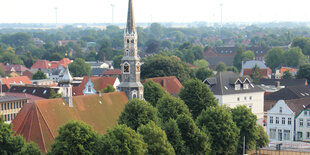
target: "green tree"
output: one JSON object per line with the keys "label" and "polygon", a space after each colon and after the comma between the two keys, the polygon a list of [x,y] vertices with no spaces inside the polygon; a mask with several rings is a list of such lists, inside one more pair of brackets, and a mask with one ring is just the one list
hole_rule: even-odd
{"label": "green tree", "polygon": [[283,57],[284,57],[284,61],[287,66],[296,67],[297,67],[306,63],[307,59],[307,57],[303,54],[301,49],[299,47],[296,47],[292,48],[288,49],[290,50],[285,51]]}
{"label": "green tree", "polygon": [[120,154],[133,155],[142,155],[146,154],[147,150],[147,145],[143,140],[142,136],[129,127],[125,125],[117,125],[112,129],[107,131],[107,133],[103,136],[102,141],[102,147],[100,151],[100,154],[107,155],[116,155]]}
{"label": "green tree", "polygon": [[252,51],[248,50],[249,51],[245,51],[242,56],[243,58],[242,59],[243,61],[252,60],[255,58],[255,55]]}
{"label": "green tree", "polygon": [[54,89],[51,89],[50,94],[49,100],[50,99],[56,98],[60,98],[63,96],[60,94],[56,93]]}
{"label": "green tree", "polygon": [[202,83],[200,80],[196,79],[193,79],[188,81],[184,84],[184,88],[182,88],[179,95],[182,100],[183,100],[190,110],[190,111],[195,119],[198,115],[199,115],[201,111],[209,107],[216,106],[218,105],[215,98],[213,94],[206,84]]}
{"label": "green tree", "polygon": [[270,49],[267,53],[267,54],[265,58],[267,66],[271,68],[274,72],[276,70],[274,69],[280,66],[280,65],[284,63],[284,57],[283,59],[284,50],[281,48],[274,48]]}
{"label": "green tree", "polygon": [[39,70],[33,75],[32,79],[35,80],[47,79],[47,77],[45,73],[43,71]]}
{"label": "green tree", "polygon": [[170,155],[174,155],[175,153],[174,149],[168,140],[165,132],[152,121],[149,122],[149,123],[145,125],[141,125],[137,130],[140,135],[142,135],[144,142],[148,144],[147,151],[148,149],[147,154],[154,155],[163,154]]}
{"label": "green tree", "polygon": [[301,50],[302,48],[302,50],[305,55],[309,55],[310,54],[309,47],[310,43],[310,39],[305,37],[299,37],[295,38],[292,42],[292,47],[299,47]]}
{"label": "green tree", "polygon": [[283,72],[282,80],[283,79],[293,79],[294,78],[291,72],[287,71]]}
{"label": "green tree", "polygon": [[78,58],[74,60],[75,61],[69,64],[69,69],[73,77],[81,77],[87,75],[89,75],[91,71],[91,69],[90,65],[86,63],[83,59],[79,58]]}
{"label": "green tree", "polygon": [[194,61],[194,66],[198,68],[205,68],[209,67],[209,65],[208,61],[204,60],[205,59],[202,59]]}
{"label": "green tree", "polygon": [[120,115],[118,123],[121,124],[125,124],[135,130],[141,125],[144,125],[151,121],[158,122],[157,112],[156,108],[155,108],[147,102],[143,100],[134,99],[127,103],[124,110]]}
{"label": "green tree", "polygon": [[107,93],[114,92],[116,91],[114,87],[108,84],[106,88],[103,89],[103,93]]}
{"label": "green tree", "polygon": [[181,99],[177,98],[174,97],[169,95],[166,95],[159,99],[157,106],[158,112],[158,117],[164,122],[168,121],[170,119],[177,119],[178,115],[184,114],[190,116],[190,113],[188,108]]}
{"label": "green tree", "polygon": [[241,68],[242,63],[243,59],[243,57],[244,49],[240,46],[238,46],[237,49],[237,53],[234,58],[233,63],[234,66],[237,67],[238,70],[242,69]]}
{"label": "green tree", "polygon": [[251,70],[251,75],[250,76],[253,80],[255,84],[258,84],[260,79],[262,78],[262,76],[260,70],[260,69],[256,63],[255,65]]}
{"label": "green tree", "polygon": [[238,69],[234,66],[231,66],[227,67],[226,71],[227,69],[227,71],[231,71],[237,74],[239,73]]}
{"label": "green tree", "polygon": [[226,70],[226,66],[224,62],[219,62],[216,67],[216,71],[219,72],[227,71]]}
{"label": "green tree", "polygon": [[23,64],[23,62],[18,56],[13,53],[7,52],[3,52],[5,53],[1,54],[2,58],[1,62],[4,64]]}
{"label": "green tree", "polygon": [[186,147],[184,146],[185,142],[182,139],[182,135],[177,123],[176,120],[170,119],[170,120],[164,123],[162,127],[167,135],[168,141],[170,142],[174,149],[176,154],[185,155],[186,153]]}
{"label": "green tree", "polygon": [[184,115],[179,115],[176,121],[180,130],[183,141],[184,140],[187,152],[186,154],[209,154],[211,150],[210,145],[210,139],[207,134],[204,134],[206,133],[200,131],[200,130],[190,116]]}
{"label": "green tree", "polygon": [[[1,66],[0,68],[0,75],[1,77],[5,77],[5,72]],[[1,60],[1,59],[0,58],[0,60]]]}
{"label": "green tree", "polygon": [[223,107],[211,107],[205,110],[203,110],[196,120],[198,126],[211,136],[211,142],[212,154],[232,154],[236,153],[237,149],[237,146],[239,138],[239,130],[236,125],[233,121],[230,111]]}
{"label": "green tree", "polygon": [[56,52],[51,55],[49,60],[52,61],[59,61],[64,58],[64,55],[60,54],[62,53]]}
{"label": "green tree", "polygon": [[257,124],[258,135],[258,139],[256,141],[256,146],[257,148],[261,148],[266,147],[269,142],[269,140],[268,136],[263,127],[264,126],[258,125]]}
{"label": "green tree", "polygon": [[195,74],[196,78],[197,78],[202,81],[209,77],[215,76],[214,75],[213,70],[212,70],[208,68],[200,68],[196,70]]}
{"label": "green tree", "polygon": [[22,148],[20,153],[18,154],[23,155],[41,155],[40,149],[39,148],[36,143],[30,142],[31,143],[26,143],[23,148]]}
{"label": "green tree", "polygon": [[243,152],[243,148],[244,138],[245,136],[245,153],[249,150],[253,149],[256,143],[256,141],[258,138],[258,131],[256,123],[257,120],[256,115],[253,114],[250,109],[245,106],[237,106],[237,107],[231,110],[232,114],[233,121],[235,122],[240,131],[240,134],[238,143],[237,152],[238,154],[242,154]]}
{"label": "green tree", "polygon": [[97,153],[99,147],[98,145],[99,141],[99,137],[97,133],[88,125],[82,122],[72,121],[70,121],[64,125],[59,128],[59,134],[55,139],[51,147],[51,154],[93,154]]}
{"label": "green tree", "polygon": [[145,100],[149,102],[150,103],[155,107],[157,104],[158,100],[164,96],[164,95],[168,95],[168,93],[164,90],[160,84],[156,83],[152,80],[147,80],[144,84],[144,96]]}
{"label": "green tree", "polygon": [[299,79],[306,78],[309,82],[310,80],[310,64],[305,64],[300,66],[298,71],[297,74],[297,78]]}
{"label": "green tree", "polygon": [[117,55],[119,56],[114,56],[113,59],[113,67],[116,69],[120,69],[121,60],[123,56],[124,55]]}
{"label": "green tree", "polygon": [[172,76],[176,76],[182,83],[186,81],[190,78],[190,69],[187,64],[186,64],[179,59],[179,58],[175,56],[170,56],[172,57],[167,56],[155,55],[157,56],[150,57],[144,61],[144,65],[142,65],[141,74],[141,78],[143,79],[157,77]]}

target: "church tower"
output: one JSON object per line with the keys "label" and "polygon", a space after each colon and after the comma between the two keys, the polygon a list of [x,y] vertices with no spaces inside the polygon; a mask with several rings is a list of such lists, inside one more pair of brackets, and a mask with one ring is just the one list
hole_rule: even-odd
{"label": "church tower", "polygon": [[73,107],[72,91],[72,87],[71,82],[72,84],[73,79],[70,73],[68,66],[67,66],[64,74],[62,78],[60,78],[59,82],[60,86],[62,89],[62,93],[63,93],[62,95],[64,99],[65,99],[69,106],[69,107]]}
{"label": "church tower", "polygon": [[121,82],[119,86],[118,87],[120,91],[125,92],[129,100],[136,98],[140,99],[144,99],[143,94],[143,86],[140,81],[140,65],[141,67],[140,58],[138,54],[137,42],[138,38],[135,26],[135,24],[133,6],[133,0],[129,0],[128,11],[127,24],[126,28],[124,32],[124,56],[121,61],[121,67],[122,73]]}

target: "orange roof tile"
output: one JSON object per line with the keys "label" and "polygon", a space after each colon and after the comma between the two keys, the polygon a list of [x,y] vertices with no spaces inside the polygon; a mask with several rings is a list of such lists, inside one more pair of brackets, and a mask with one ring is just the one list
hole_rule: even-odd
{"label": "orange roof tile", "polygon": [[73,107],[69,107],[65,101],[65,100],[61,98],[55,99],[39,100],[32,104],[26,103],[13,121],[13,129],[16,135],[20,134],[28,141],[32,141],[38,144],[42,152],[46,152],[51,149],[51,145],[54,139],[58,134],[58,128],[71,120],[75,120],[82,121],[90,125],[96,131],[100,134],[106,133],[107,129],[112,128],[117,124],[118,117],[123,110],[128,100],[124,92],[118,92],[114,93],[101,94],[102,96],[95,95],[79,96],[73,97]]}
{"label": "orange roof tile", "polygon": [[67,65],[71,63],[71,60],[68,58],[64,58],[58,62],[61,64],[63,64]]}
{"label": "orange roof tile", "polygon": [[172,95],[176,95],[179,94],[180,91],[183,86],[178,79],[174,76],[169,76],[171,77],[162,77],[150,78],[143,81],[144,84],[146,80],[152,80],[157,83],[161,85],[166,91]]}
{"label": "orange roof tile", "polygon": [[1,78],[2,82],[2,84],[4,84],[9,88],[10,88],[10,84],[32,84],[32,83],[29,78],[30,77],[25,76],[22,76],[18,77],[13,77]]}
{"label": "orange roof tile", "polygon": [[37,60],[31,67],[31,69],[47,69],[51,67],[51,62],[50,62],[46,60]]}

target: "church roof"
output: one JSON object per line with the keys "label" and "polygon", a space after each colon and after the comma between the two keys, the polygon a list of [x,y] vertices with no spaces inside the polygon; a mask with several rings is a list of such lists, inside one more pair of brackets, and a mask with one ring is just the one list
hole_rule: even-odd
{"label": "church roof", "polygon": [[135,25],[134,12],[133,7],[133,3],[132,1],[134,0],[129,0],[128,9],[127,23],[126,32],[129,33],[134,33],[136,32]]}
{"label": "church roof", "polygon": [[13,129],[16,135],[20,134],[28,141],[32,141],[38,144],[42,152],[47,152],[51,147],[52,142],[58,134],[59,127],[67,123],[68,121],[73,120],[82,121],[90,125],[97,133],[102,134],[106,133],[107,129],[112,128],[117,124],[118,117],[123,110],[128,100],[125,94],[121,92],[117,92],[113,93],[102,94],[102,96],[94,95],[81,96],[77,96],[73,97],[73,107],[68,106],[64,99],[60,98],[56,99],[51,99],[35,101],[33,104],[29,103],[25,104],[21,110],[13,121]]}

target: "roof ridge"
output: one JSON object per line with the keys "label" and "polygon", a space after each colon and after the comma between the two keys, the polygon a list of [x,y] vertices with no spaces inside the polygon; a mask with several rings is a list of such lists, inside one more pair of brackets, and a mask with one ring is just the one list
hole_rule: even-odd
{"label": "roof ridge", "polygon": [[36,111],[35,109],[35,113],[39,126],[40,134],[39,132],[42,141],[43,147],[45,152],[47,152],[46,146],[45,145],[45,141],[43,137],[43,133],[42,128],[40,124],[38,113],[39,110],[37,106],[35,104]]}
{"label": "roof ridge", "polygon": [[55,137],[51,131],[49,126],[45,118],[44,117],[44,116],[39,108],[36,106],[38,111],[39,111],[42,118],[47,127],[48,131],[49,131],[53,138],[55,138]]}

